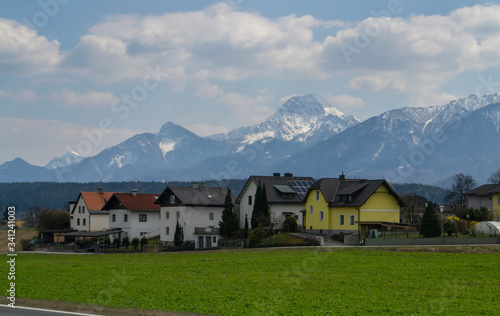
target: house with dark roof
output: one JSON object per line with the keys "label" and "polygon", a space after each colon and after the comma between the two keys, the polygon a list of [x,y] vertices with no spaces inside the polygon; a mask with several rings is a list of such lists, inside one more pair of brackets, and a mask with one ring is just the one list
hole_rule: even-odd
{"label": "house with dark roof", "polygon": [[113,194],[113,192],[104,192],[102,187],[99,187],[97,192],[89,192],[81,191],[77,200],[73,202],[70,202],[70,218],[71,228],[78,231],[99,231],[109,227],[108,210],[102,210],[103,207]]}
{"label": "house with dark roof", "polygon": [[468,206],[474,208],[486,207],[490,211],[493,213],[493,220],[500,221],[500,183],[496,184],[485,184],[465,193],[468,199]]}
{"label": "house with dark roof", "polygon": [[240,228],[244,228],[245,222],[245,216],[247,216],[249,223],[251,218],[253,210],[253,205],[255,201],[255,196],[259,183],[266,188],[266,193],[269,205],[269,210],[272,220],[279,228],[284,220],[289,216],[295,217],[299,226],[303,226],[303,212],[305,208],[304,199],[310,187],[314,182],[313,177],[295,177],[290,173],[285,173],[283,176],[279,173],[274,173],[273,176],[250,176],[236,200],[239,207]]}
{"label": "house with dark roof", "polygon": [[[207,187],[204,183],[200,186],[197,182],[193,182],[191,186],[168,186],[158,198],[155,203],[161,207],[160,214],[160,241],[164,244],[169,244],[173,243],[177,221],[182,226],[184,234],[184,240],[195,242],[196,248],[208,248],[217,247],[219,238],[218,232],[219,222],[221,221],[223,208],[228,189],[224,187]],[[206,232],[211,234],[199,234],[195,236],[195,233],[201,231]]]}
{"label": "house with dark roof", "polygon": [[361,237],[366,235],[372,230],[389,230],[398,226],[400,219],[400,208],[405,204],[385,180],[346,179],[342,174],[339,178],[323,178],[313,184],[308,191],[305,202],[306,212],[304,223],[307,232],[324,234],[347,233],[359,233]]}
{"label": "house with dark roof", "polygon": [[160,194],[141,194],[135,189],[130,193],[114,193],[102,208],[102,210],[109,212],[108,221],[108,227],[111,229],[121,229],[122,233],[121,238],[127,237],[131,240],[134,238],[141,238],[144,236],[147,238],[152,238],[160,235],[160,205],[155,203]]}

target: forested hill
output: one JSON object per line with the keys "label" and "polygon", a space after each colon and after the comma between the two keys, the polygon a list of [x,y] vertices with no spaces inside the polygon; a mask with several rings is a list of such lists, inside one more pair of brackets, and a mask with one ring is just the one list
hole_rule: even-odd
{"label": "forested hill", "polygon": [[[41,208],[68,209],[68,201],[73,201],[77,199],[80,191],[97,191],[97,187],[103,187],[104,191],[111,192],[131,192],[132,189],[137,189],[139,193],[144,193],[161,194],[168,185],[175,186],[190,186],[191,182],[108,182],[101,183],[97,182],[87,183],[60,183],[48,182],[26,183],[0,183],[0,209],[4,210],[6,206],[15,206],[17,211],[18,215],[27,211],[30,206],[37,206]],[[222,180],[220,181],[208,181],[206,186],[218,186],[229,187],[234,195],[238,194],[245,184],[246,180]]]}
{"label": "forested hill", "polygon": [[434,202],[441,205],[445,203],[444,202],[445,198],[449,191],[440,187],[436,186],[426,185],[414,183],[405,183],[403,184],[391,183],[391,185],[396,192],[401,195],[406,194],[415,194],[419,196],[425,197],[429,201]]}

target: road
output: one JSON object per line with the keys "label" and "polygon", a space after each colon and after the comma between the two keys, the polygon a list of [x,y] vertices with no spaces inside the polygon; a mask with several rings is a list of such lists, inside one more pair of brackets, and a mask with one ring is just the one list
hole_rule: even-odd
{"label": "road", "polygon": [[97,316],[93,314],[76,313],[61,311],[56,311],[41,309],[17,306],[14,308],[4,305],[0,305],[0,315],[5,316],[66,316],[64,315],[71,316]]}

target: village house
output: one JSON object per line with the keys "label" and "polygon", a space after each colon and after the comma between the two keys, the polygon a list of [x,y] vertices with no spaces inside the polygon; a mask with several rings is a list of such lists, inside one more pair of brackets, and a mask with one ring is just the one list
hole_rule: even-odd
{"label": "village house", "polygon": [[[197,182],[193,182],[191,186],[168,186],[155,202],[157,204],[161,206],[160,217],[160,241],[164,244],[172,244],[174,240],[174,236],[177,222],[182,226],[184,234],[184,241],[196,242],[199,248],[209,248],[218,246],[219,237],[218,232],[219,222],[221,221],[223,208],[228,189],[224,187],[207,187],[204,182],[200,187]],[[197,231],[199,236],[194,236]]]}
{"label": "village house", "polygon": [[111,229],[122,229],[121,238],[128,237],[130,241],[134,238],[143,238],[141,237],[152,238],[160,235],[160,205],[154,204],[159,196],[158,194],[140,194],[135,189],[130,193],[114,193],[103,207],[102,210],[109,212],[108,221],[108,227]]}
{"label": "village house", "polygon": [[90,232],[103,230],[109,227],[108,211],[102,209],[103,207],[113,194],[113,192],[104,192],[102,187],[99,187],[97,192],[89,192],[81,191],[76,201],[70,203],[70,219],[71,227],[73,230]]}
{"label": "village house", "polygon": [[362,236],[366,236],[370,231],[375,232],[382,229],[391,229],[400,223],[400,207],[405,204],[385,180],[346,179],[343,174],[338,178],[323,178],[312,185],[307,195],[305,203],[306,211],[304,223],[307,232],[323,234],[348,233],[358,233]]}
{"label": "village house", "polygon": [[313,177],[295,177],[290,173],[285,173],[282,177],[280,173],[274,173],[273,176],[250,176],[235,202],[239,205],[239,210],[240,228],[244,228],[245,222],[245,216],[247,216],[249,223],[252,215],[256,191],[259,183],[265,187],[269,206],[269,212],[272,220],[277,227],[280,227],[284,220],[289,216],[295,217],[299,226],[303,226],[303,213],[305,206],[304,199],[310,187],[314,182]]}
{"label": "village house", "polygon": [[468,199],[468,206],[474,208],[478,209],[482,207],[486,207],[492,213],[494,221],[500,222],[500,183],[496,184],[485,184],[465,193]]}

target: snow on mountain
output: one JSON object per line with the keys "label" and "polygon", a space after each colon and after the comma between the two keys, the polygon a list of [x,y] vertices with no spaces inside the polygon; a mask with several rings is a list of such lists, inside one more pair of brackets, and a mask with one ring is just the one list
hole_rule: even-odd
{"label": "snow on mountain", "polygon": [[71,166],[72,165],[81,162],[84,158],[77,153],[75,152],[70,152],[60,157],[57,157],[51,160],[45,167],[47,169],[52,170],[58,168]]}
{"label": "snow on mountain", "polygon": [[242,145],[249,145],[261,140],[268,138],[276,139],[288,142],[298,142],[308,144],[314,144],[359,123],[358,119],[352,116],[347,116],[329,104],[320,103],[314,95],[310,94],[303,96],[296,96],[291,98],[287,101],[270,117],[265,121],[259,124],[247,127],[242,127],[225,134],[220,134],[211,136],[212,139],[221,140],[226,140],[232,143],[239,143]]}

